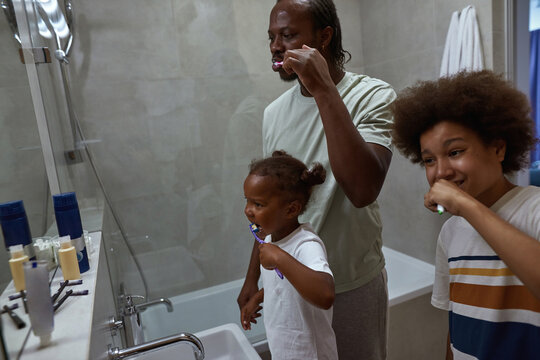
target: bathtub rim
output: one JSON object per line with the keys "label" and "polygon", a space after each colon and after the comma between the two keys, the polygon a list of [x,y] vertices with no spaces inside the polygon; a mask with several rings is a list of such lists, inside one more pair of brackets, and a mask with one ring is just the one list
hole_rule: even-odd
{"label": "bathtub rim", "polygon": [[[385,268],[388,275],[389,307],[391,307],[431,292],[432,290],[435,271],[434,265],[428,263],[393,249],[383,246],[383,252],[386,262]],[[244,278],[234,280],[172,297],[173,304],[194,301],[206,296],[217,296],[221,293],[232,288],[240,290],[244,282]],[[259,354],[268,351],[268,344],[264,333],[255,337],[251,340],[253,346]],[[148,317],[143,314],[144,319]]]}

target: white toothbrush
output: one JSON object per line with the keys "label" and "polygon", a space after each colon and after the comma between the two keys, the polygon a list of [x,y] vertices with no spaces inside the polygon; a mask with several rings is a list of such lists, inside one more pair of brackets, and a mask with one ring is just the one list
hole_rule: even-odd
{"label": "white toothbrush", "polygon": [[437,205],[437,210],[439,214],[441,214],[445,212],[445,208],[442,205],[438,204]]}

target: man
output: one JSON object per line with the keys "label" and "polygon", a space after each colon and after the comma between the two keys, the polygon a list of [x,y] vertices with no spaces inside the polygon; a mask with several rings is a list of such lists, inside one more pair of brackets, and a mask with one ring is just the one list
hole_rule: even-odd
{"label": "man", "polygon": [[[379,80],[347,72],[343,66],[347,53],[341,46],[341,28],[332,0],[279,0],[271,11],[268,31],[274,71],[285,81],[297,80],[297,84],[283,94],[265,109],[263,124],[263,156],[268,156],[272,151],[282,149],[306,163],[321,162],[327,171],[327,180],[314,194],[312,202],[301,220],[311,223],[325,243],[328,253],[330,266],[335,276],[336,292],[333,323],[340,359],[386,359],[386,336],[388,300],[381,234],[381,223],[376,199],[383,184],[392,156],[390,149],[392,118],[389,105],[395,98],[395,93],[389,85]],[[255,243],[244,285],[238,297],[238,303],[241,308],[258,289],[257,283],[260,273],[257,244]]]}

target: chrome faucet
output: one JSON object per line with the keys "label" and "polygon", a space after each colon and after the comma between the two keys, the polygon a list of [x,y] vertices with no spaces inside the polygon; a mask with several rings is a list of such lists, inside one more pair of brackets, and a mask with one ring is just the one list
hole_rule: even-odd
{"label": "chrome faucet", "polygon": [[187,342],[192,346],[194,354],[196,360],[203,360],[205,355],[204,348],[202,343],[199,338],[192,334],[188,333],[181,333],[179,334],[173,335],[126,348],[125,349],[113,348],[109,344],[108,359],[111,360],[122,359],[122,358],[136,354],[152,350],[171,344],[179,342]]}
{"label": "chrome faucet", "polygon": [[139,304],[134,304],[134,298],[144,298],[143,296],[135,295],[127,295],[120,297],[123,301],[123,305],[121,309],[122,321],[122,325],[125,330],[126,341],[126,345],[130,347],[144,343],[144,335],[140,315],[141,312],[151,306],[162,304],[164,304],[167,308],[168,313],[173,311],[173,306],[170,300],[166,298],[162,298]]}
{"label": "chrome faucet", "polygon": [[173,311],[173,306],[170,300],[166,298],[160,298],[158,299],[149,301],[145,303],[139,304],[134,305],[136,310],[137,311],[141,312],[151,306],[156,305],[162,304],[166,305],[168,313]]}

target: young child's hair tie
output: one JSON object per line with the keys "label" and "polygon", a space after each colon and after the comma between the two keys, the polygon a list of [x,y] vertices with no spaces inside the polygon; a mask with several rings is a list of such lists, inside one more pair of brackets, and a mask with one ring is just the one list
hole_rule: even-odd
{"label": "young child's hair tie", "polygon": [[300,179],[302,181],[311,187],[312,186],[321,184],[325,181],[326,175],[326,171],[323,166],[319,163],[314,163],[311,169],[305,169],[302,173]]}

